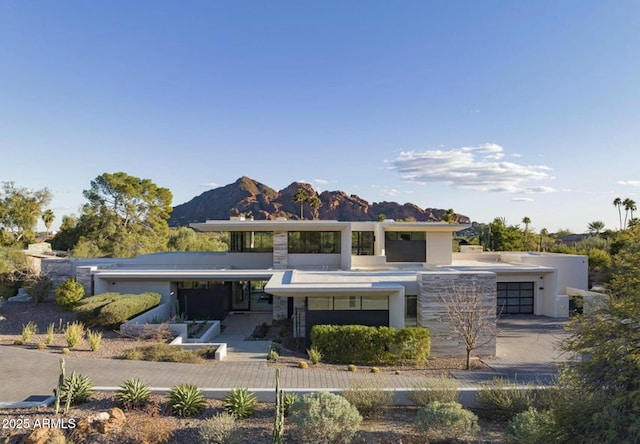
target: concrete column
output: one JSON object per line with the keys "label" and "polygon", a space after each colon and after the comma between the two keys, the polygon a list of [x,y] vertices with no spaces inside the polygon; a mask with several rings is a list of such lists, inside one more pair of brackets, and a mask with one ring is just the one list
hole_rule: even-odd
{"label": "concrete column", "polygon": [[400,290],[389,296],[389,326],[397,329],[401,329],[405,327],[404,323],[405,303],[405,299],[404,288]]}

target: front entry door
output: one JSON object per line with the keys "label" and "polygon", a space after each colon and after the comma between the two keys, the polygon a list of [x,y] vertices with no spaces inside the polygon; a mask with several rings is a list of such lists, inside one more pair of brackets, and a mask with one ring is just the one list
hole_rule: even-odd
{"label": "front entry door", "polygon": [[239,281],[241,282],[233,282],[232,286],[231,299],[231,311],[246,311],[250,310],[250,290],[248,282]]}

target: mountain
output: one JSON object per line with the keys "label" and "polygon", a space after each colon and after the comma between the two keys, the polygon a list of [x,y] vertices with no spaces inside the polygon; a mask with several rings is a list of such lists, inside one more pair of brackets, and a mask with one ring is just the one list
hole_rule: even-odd
{"label": "mountain", "polygon": [[[170,226],[183,226],[193,222],[203,222],[207,220],[226,220],[231,216],[243,214],[257,220],[272,219],[283,217],[290,219],[300,219],[300,204],[292,199],[300,188],[312,197],[316,196],[320,199],[321,205],[318,210],[318,218],[324,220],[363,221],[378,220],[380,216],[395,220],[442,221],[447,210],[429,208],[423,209],[411,203],[400,204],[395,202],[370,203],[356,195],[349,195],[342,191],[324,191],[319,193],[308,183],[293,182],[284,189],[277,191],[244,175],[231,184],[207,191],[185,203],[175,206],[169,220]],[[313,219],[313,211],[308,202],[303,204],[303,214],[305,219]],[[456,223],[471,223],[467,216],[456,214]]]}

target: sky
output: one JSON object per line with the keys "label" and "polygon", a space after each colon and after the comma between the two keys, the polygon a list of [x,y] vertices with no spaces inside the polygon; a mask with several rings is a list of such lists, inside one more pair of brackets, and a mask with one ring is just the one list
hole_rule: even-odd
{"label": "sky", "polygon": [[0,181],[35,190],[49,188],[57,226],[65,215],[78,215],[91,181],[102,174],[123,171],[172,190],[174,206],[245,175],[280,191],[294,181],[306,181],[319,190],[342,190],[371,202],[411,202],[423,208],[450,209],[485,224],[500,216],[510,225],[520,225],[527,216],[532,230],[587,232],[588,223],[601,220],[609,230],[619,228],[619,214],[612,201],[617,197],[640,201],[640,3],[636,0],[436,1],[213,1],[38,1],[2,0],[0,6]]}

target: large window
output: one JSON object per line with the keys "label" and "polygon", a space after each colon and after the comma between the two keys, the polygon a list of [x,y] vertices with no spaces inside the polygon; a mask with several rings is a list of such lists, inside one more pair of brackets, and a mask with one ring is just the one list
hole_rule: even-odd
{"label": "large window", "polygon": [[311,254],[336,254],[341,252],[341,237],[339,231],[297,231],[293,232],[288,232],[288,253]]}
{"label": "large window", "polygon": [[370,231],[353,231],[352,234],[352,255],[374,255],[374,232]]}
{"label": "large window", "polygon": [[323,296],[319,297],[307,297],[307,309],[311,311],[324,310],[389,310],[388,297],[360,296]]}
{"label": "large window", "polygon": [[273,236],[272,232],[230,232],[230,252],[273,252]]}

